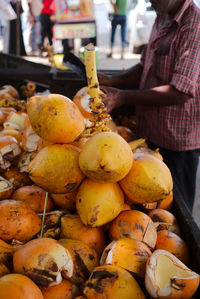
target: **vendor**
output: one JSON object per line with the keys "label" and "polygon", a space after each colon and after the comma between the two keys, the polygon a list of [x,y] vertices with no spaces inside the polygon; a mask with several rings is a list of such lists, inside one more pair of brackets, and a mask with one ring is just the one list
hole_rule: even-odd
{"label": "vendor", "polygon": [[195,195],[195,187],[200,145],[200,9],[194,4],[193,0],[150,0],[157,14],[148,45],[144,48],[140,63],[127,70],[115,76],[109,77],[99,73],[99,80],[102,90],[107,93],[103,100],[109,112],[116,108],[126,104],[131,104],[136,105],[137,136],[145,138],[149,145],[153,148],[159,147],[161,153],[172,174],[175,185],[179,188],[188,207],[192,211]]}

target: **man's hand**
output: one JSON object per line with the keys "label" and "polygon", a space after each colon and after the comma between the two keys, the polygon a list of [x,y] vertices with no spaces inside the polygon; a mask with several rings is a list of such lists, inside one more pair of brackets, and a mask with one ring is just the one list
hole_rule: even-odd
{"label": "man's hand", "polygon": [[102,73],[98,73],[98,78],[100,86],[101,85],[108,86],[112,86],[112,82],[113,80],[111,76],[106,75]]}
{"label": "man's hand", "polygon": [[108,114],[109,113],[114,109],[120,107],[122,104],[123,106],[123,92],[120,90],[116,88],[108,87],[104,86],[101,86],[100,89],[105,93],[102,96],[102,100],[107,109]]}

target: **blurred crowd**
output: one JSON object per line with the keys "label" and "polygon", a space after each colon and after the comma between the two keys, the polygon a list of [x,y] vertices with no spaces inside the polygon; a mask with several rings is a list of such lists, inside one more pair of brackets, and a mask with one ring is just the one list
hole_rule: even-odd
{"label": "blurred crowd", "polygon": [[[63,12],[67,14],[70,12],[70,7],[69,3],[75,2],[68,0],[0,0],[0,33],[3,38],[3,52],[5,53],[26,56],[26,55],[35,56],[44,56],[45,52],[44,50],[47,45],[52,46],[53,44],[53,25],[52,16],[56,16],[61,7]],[[126,38],[126,19],[128,3],[136,1],[134,0],[106,0],[110,5],[112,13],[113,13],[110,19],[111,26],[110,43],[109,41],[110,51],[108,57],[112,57],[115,37],[115,33],[117,26],[121,26],[121,56],[123,59],[124,49],[127,45]],[[92,3],[97,3],[92,0],[79,0],[79,6],[81,6],[84,13],[92,8]],[[74,40],[67,39],[62,41],[63,52],[64,51],[72,50],[74,46]],[[81,38],[81,46],[84,46],[88,42]],[[96,45],[96,36],[92,42]],[[59,4],[59,10],[58,7],[58,2]],[[106,12],[108,15],[109,11]]]}
{"label": "blurred crowd", "polygon": [[[0,0],[0,15],[1,31],[3,39],[3,52],[5,53],[21,55],[35,55],[40,56],[44,48],[44,45],[48,45],[52,46],[53,42],[53,35],[52,31],[53,23],[51,17],[56,9],[56,0]],[[63,4],[64,2],[67,8],[67,0],[63,0]]]}

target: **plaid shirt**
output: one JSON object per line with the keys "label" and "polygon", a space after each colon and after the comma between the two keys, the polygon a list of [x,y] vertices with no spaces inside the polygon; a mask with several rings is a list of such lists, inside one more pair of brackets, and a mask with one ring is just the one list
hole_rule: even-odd
{"label": "plaid shirt", "polygon": [[141,57],[141,63],[143,67],[143,72],[140,84],[140,89],[147,89],[163,85],[173,85],[177,90],[190,96],[190,98],[186,103],[177,105],[157,106],[137,106],[137,131],[139,136],[144,138],[161,147],[168,149],[177,151],[190,150],[200,148],[200,10],[193,2],[193,0],[186,0],[184,4],[172,20],[164,27],[159,30],[163,16],[158,16],[153,27],[150,40]]}

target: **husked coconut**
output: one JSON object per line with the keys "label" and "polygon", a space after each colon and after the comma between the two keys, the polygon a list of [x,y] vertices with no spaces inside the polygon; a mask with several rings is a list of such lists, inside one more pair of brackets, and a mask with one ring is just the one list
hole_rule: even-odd
{"label": "husked coconut", "polygon": [[179,259],[169,252],[165,250],[155,250],[147,262],[145,278],[145,285],[147,290],[149,294],[152,298],[167,299],[187,299],[191,298],[196,291],[199,285],[200,277],[199,275],[191,270],[182,263]]}
{"label": "husked coconut", "polygon": [[37,284],[42,286],[46,286],[55,285],[59,284],[62,280],[61,272],[64,271],[72,272],[72,261],[70,256],[63,246],[53,239],[49,238],[41,238],[39,239],[34,239],[28,242],[22,246],[14,253],[13,260],[14,271],[17,273],[23,274],[27,276],[33,280]]}

